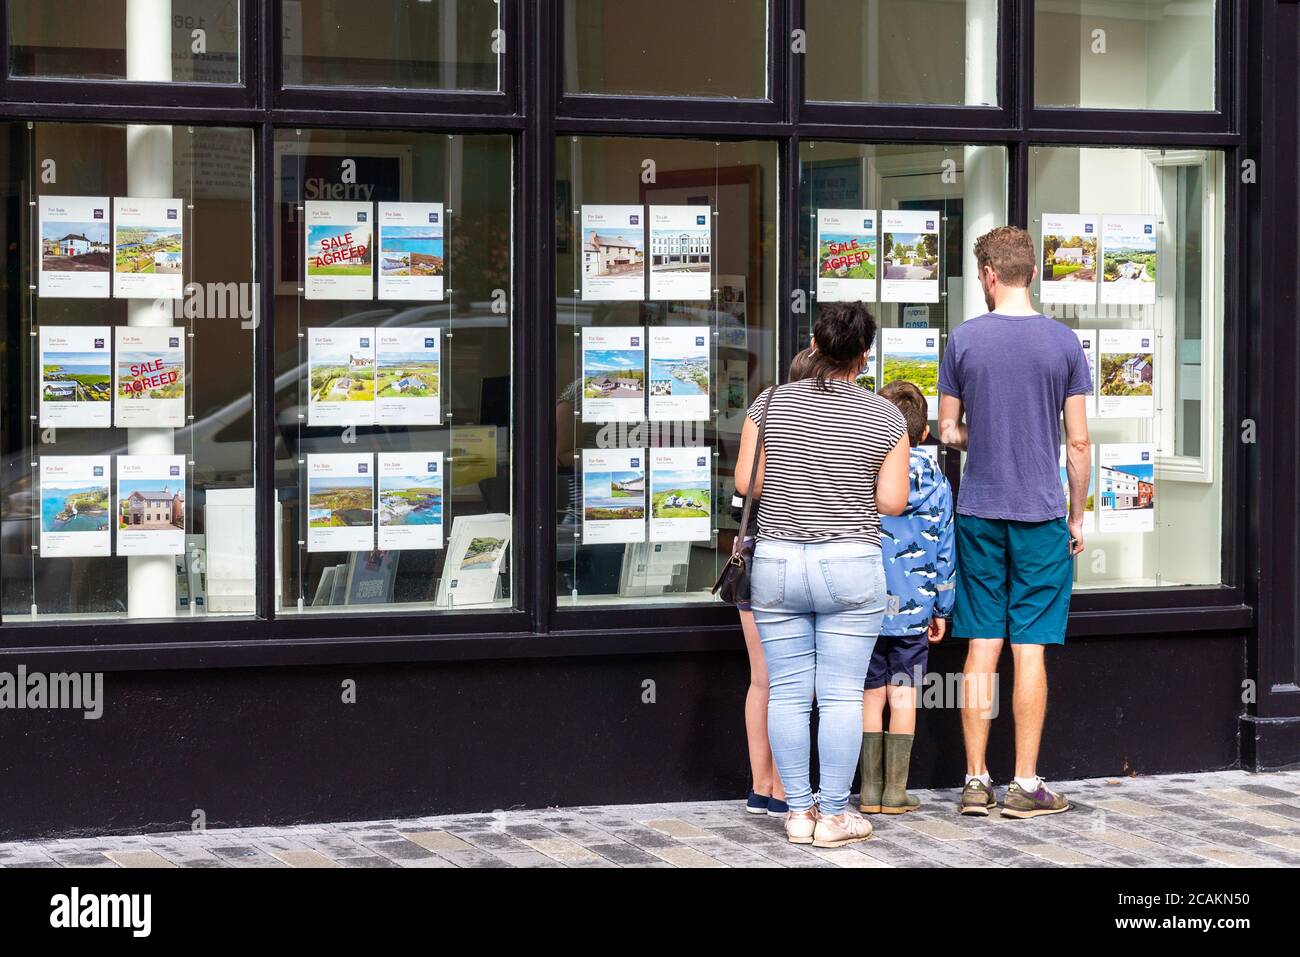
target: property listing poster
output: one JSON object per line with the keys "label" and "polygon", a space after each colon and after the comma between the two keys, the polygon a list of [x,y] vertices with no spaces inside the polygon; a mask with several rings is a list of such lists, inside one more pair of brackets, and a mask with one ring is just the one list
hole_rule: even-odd
{"label": "property listing poster", "polygon": [[378,548],[383,550],[440,549],[443,545],[443,489],[444,465],[442,452],[418,453],[379,453],[378,458]]}
{"label": "property listing poster", "polygon": [[877,391],[879,375],[878,358],[875,343],[868,351],[866,363],[855,379],[856,384],[870,391]]}
{"label": "property listing poster", "polygon": [[654,421],[697,420],[710,418],[711,409],[709,333],[707,327],[654,327],[648,330],[650,378],[649,393],[649,418]]}
{"label": "property listing poster", "polygon": [[[1083,532],[1088,533],[1096,530],[1096,492],[1097,474],[1096,470],[1090,470],[1089,484],[1085,501],[1085,507],[1083,519]],[[1067,447],[1061,446],[1059,456],[1059,472],[1068,515],[1070,496],[1067,462]]]}
{"label": "property listing poster", "polygon": [[1102,330],[1099,334],[1099,359],[1100,367],[1098,407],[1098,417],[1128,417],[1149,418],[1154,415],[1154,371],[1155,365],[1154,330]]}
{"label": "property listing poster", "polygon": [[372,204],[368,202],[342,201],[306,201],[304,205],[305,235],[305,298],[309,300],[368,300],[373,296]]}
{"label": "property listing poster", "polygon": [[645,450],[641,448],[583,450],[583,519],[582,544],[645,542],[646,492]]}
{"label": "property listing poster", "polygon": [[1087,361],[1089,376],[1092,386],[1092,392],[1086,398],[1085,403],[1087,416],[1095,416],[1097,411],[1096,394],[1098,387],[1097,365],[1098,357],[1098,331],[1094,329],[1075,329],[1075,333],[1079,341]]}
{"label": "property listing poster", "polygon": [[113,258],[109,214],[111,200],[107,197],[40,196],[39,200],[40,258],[38,273],[38,295],[45,298],[109,298]]}
{"label": "property listing poster", "polygon": [[331,454],[308,454],[307,459],[307,481],[308,513],[307,546],[309,552],[366,551],[374,547],[374,493],[373,456],[369,453],[335,453]]}
{"label": "property listing poster", "polygon": [[708,541],[712,534],[712,501],[711,450],[706,447],[663,447],[649,449],[650,463],[650,506],[649,537],[652,542]]}
{"label": "property listing poster", "polygon": [[113,374],[111,356],[112,328],[106,326],[84,327],[53,327],[41,325],[39,339],[41,373],[39,403],[39,423],[41,427],[107,428],[112,426],[112,410]]}
{"label": "property listing poster", "polygon": [[115,329],[114,381],[114,423],[116,427],[182,427],[185,423],[185,330],[180,327],[119,327]]}
{"label": "property listing poster", "polygon": [[707,301],[712,298],[711,263],[711,207],[707,205],[650,205],[649,210],[650,259],[650,300]]}
{"label": "property listing poster", "polygon": [[1096,280],[1098,221],[1096,215],[1044,213],[1042,217],[1042,257],[1040,265],[1040,297],[1043,303],[1077,304],[1096,304]]}
{"label": "property listing poster", "polygon": [[1102,252],[1103,268],[1101,302],[1107,304],[1154,304],[1156,297],[1157,248],[1155,218],[1141,215],[1106,215],[1102,221]]}
{"label": "property listing poster", "polygon": [[143,456],[123,455],[116,458],[117,485],[116,512],[118,529],[116,554],[128,556],[153,555],[176,555],[185,553],[186,494],[185,457],[180,455]]}
{"label": "property listing poster", "polygon": [[927,400],[929,418],[936,419],[938,412],[939,332],[935,329],[883,329],[881,333],[882,370],[880,378],[882,386],[899,379],[911,382],[918,387]]}
{"label": "property listing poster", "polygon": [[441,333],[439,328],[402,327],[375,329],[374,420],[379,425],[441,425],[440,395],[441,371]]}
{"label": "property listing poster", "polygon": [[378,299],[441,301],[444,295],[445,258],[444,231],[444,209],[441,203],[379,202],[378,207]]}
{"label": "property listing poster", "polygon": [[877,219],[875,210],[819,209],[817,213],[817,274],[816,297],[819,302],[860,301],[873,302],[876,296],[877,267],[879,262],[878,249]]}
{"label": "property listing poster", "polygon": [[308,425],[313,426],[350,425],[373,425],[375,415],[375,330],[371,328],[327,329],[311,329],[307,330],[309,376],[308,381]]}
{"label": "property listing poster", "polygon": [[582,239],[582,266],[581,289],[582,300],[589,301],[629,300],[642,301],[645,297],[644,207],[637,205],[582,205],[580,215]]}
{"label": "property listing poster", "polygon": [[511,522],[509,514],[490,513],[458,517],[453,523],[447,558],[437,595],[437,604],[454,606],[492,603],[496,596],[498,581],[511,539]]}
{"label": "property listing poster", "polygon": [[1097,484],[1100,495],[1099,532],[1151,532],[1154,528],[1155,485],[1154,476],[1155,446],[1144,443],[1104,444],[1099,446],[1099,465]]}
{"label": "property listing poster", "polygon": [[936,211],[886,210],[881,212],[882,252],[883,269],[880,298],[882,302],[928,303],[939,301],[939,235],[940,213]]}
{"label": "property listing poster", "polygon": [[111,510],[110,458],[106,456],[42,456],[39,460],[41,518],[39,549],[41,557],[68,557],[109,556],[111,552]]}
{"label": "property listing poster", "polygon": [[113,297],[118,298],[181,298],[183,294],[183,202],[179,199],[164,199],[115,197],[113,201],[114,263]]}
{"label": "property listing poster", "polygon": [[584,328],[582,334],[582,380],[583,388],[582,421],[589,422],[641,421],[645,415],[646,384],[645,379],[645,327],[614,327]]}

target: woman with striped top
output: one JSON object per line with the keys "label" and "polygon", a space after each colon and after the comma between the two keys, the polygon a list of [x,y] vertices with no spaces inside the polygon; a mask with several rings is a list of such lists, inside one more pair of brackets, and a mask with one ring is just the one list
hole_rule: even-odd
{"label": "woman with striped top", "polygon": [[[876,334],[874,320],[860,303],[835,303],[821,307],[813,332],[811,377],[763,391],[748,410],[736,470],[736,490],[746,494],[754,455],[760,455],[754,492],[757,502],[757,542],[751,574],[751,604],[769,671],[768,729],[772,752],[788,797],[786,831],[792,842],[832,848],[869,838],[872,826],[846,806],[860,750],[862,687],[885,607],[886,591],[879,542],[879,514],[899,515],[907,505],[909,448],[905,420],[891,403],[854,383]],[[820,808],[814,805],[809,779],[810,719],[814,694],[819,712]],[[759,449],[759,420],[763,420],[763,449]]]}

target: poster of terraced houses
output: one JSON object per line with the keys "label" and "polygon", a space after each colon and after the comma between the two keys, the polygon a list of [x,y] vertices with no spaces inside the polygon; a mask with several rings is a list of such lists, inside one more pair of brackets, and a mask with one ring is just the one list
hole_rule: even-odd
{"label": "poster of terraced houses", "polygon": [[629,449],[587,449],[582,451],[583,473],[583,515],[582,544],[644,542],[646,534],[646,487],[645,448]]}
{"label": "poster of terraced houses", "polygon": [[444,466],[442,452],[380,453],[377,458],[378,503],[378,547],[385,550],[442,549],[444,520],[443,488]]}
{"label": "poster of terraced houses", "polygon": [[589,422],[640,421],[644,419],[646,390],[645,373],[645,327],[590,327],[582,329],[582,421]]}
{"label": "poster of terraced houses", "polygon": [[40,532],[39,553],[42,558],[59,557],[110,556],[112,518],[109,456],[41,456],[39,460],[40,490]]}
{"label": "poster of terraced houses", "polygon": [[40,196],[39,201],[40,258],[38,272],[38,295],[45,298],[109,298],[113,258],[110,230],[110,197],[94,197]]}
{"label": "poster of terraced houses", "polygon": [[118,528],[116,554],[129,556],[152,555],[177,555],[185,552],[186,498],[185,456],[181,455],[144,456],[124,455],[116,457],[117,487],[115,514]]}
{"label": "poster of terraced houses", "polygon": [[1108,215],[1103,218],[1101,251],[1103,266],[1101,301],[1107,304],[1154,304],[1156,299],[1157,252],[1156,218],[1142,215]]}
{"label": "poster of terraced houses", "polygon": [[441,330],[435,327],[412,327],[384,328],[375,329],[376,336],[374,398],[376,423],[382,425],[439,425],[442,421],[440,404],[441,370]]}
{"label": "poster of terraced houses", "polygon": [[378,299],[385,300],[439,301],[443,300],[445,271],[444,210],[443,203],[379,202],[378,207]]}
{"label": "poster of terraced houses", "polygon": [[708,447],[664,447],[650,449],[650,510],[649,537],[652,542],[708,541],[712,534],[712,453]]}
{"label": "poster of terraced houses", "polygon": [[584,301],[645,300],[645,234],[644,207],[637,205],[619,205],[595,204],[582,206],[580,214],[581,234],[581,296]]}
{"label": "poster of terraced houses", "polygon": [[112,328],[105,326],[80,327],[40,325],[39,330],[40,365],[39,422],[40,427],[108,428],[112,426]]}
{"label": "poster of terraced houses", "polygon": [[115,328],[114,385],[114,425],[119,428],[140,427],[179,428],[185,424],[185,330],[181,327],[120,326]]}
{"label": "poster of terraced houses", "polygon": [[115,197],[113,201],[113,297],[118,298],[181,298],[183,294],[183,204],[180,199]]}
{"label": "poster of terraced houses", "polygon": [[881,286],[880,301],[886,302],[929,303],[939,301],[939,226],[942,218],[938,210],[886,210],[881,212]]}
{"label": "poster of terraced houses", "polygon": [[875,302],[879,260],[878,249],[877,216],[874,210],[832,209],[818,209],[817,214],[817,276],[816,297],[818,302],[856,301]]}
{"label": "poster of terraced houses", "polygon": [[712,407],[710,368],[710,333],[707,327],[654,327],[647,331],[649,342],[649,416],[652,421],[676,421],[710,419]]}
{"label": "poster of terraced houses", "polygon": [[329,454],[308,454],[307,459],[307,544],[309,552],[365,551],[374,547],[374,492],[373,455],[369,453],[333,453]]}
{"label": "poster of terraced houses", "polygon": [[1099,532],[1150,532],[1154,530],[1154,516],[1156,489],[1154,478],[1155,446],[1145,443],[1100,444],[1097,489],[1099,500]]}
{"label": "poster of terraced houses", "polygon": [[707,301],[713,297],[711,244],[712,224],[711,207],[707,205],[650,205],[649,210],[650,259],[650,300]]}
{"label": "poster of terraced houses", "polygon": [[373,208],[371,202],[339,201],[306,201],[304,205],[305,235],[305,273],[304,296],[310,300],[367,300],[373,298],[373,273],[372,222]]}
{"label": "poster of terraced houses", "polygon": [[375,365],[375,328],[334,328],[329,329],[312,329],[307,332],[308,352],[308,424],[312,426],[351,425],[374,425],[376,376]]}
{"label": "poster of terraced houses", "polygon": [[1040,264],[1040,298],[1043,303],[1076,304],[1096,304],[1098,217],[1090,214],[1044,213],[1042,217],[1042,254]]}
{"label": "poster of terraced houses", "polygon": [[1133,330],[1102,330],[1099,334],[1099,380],[1098,416],[1104,418],[1151,418],[1154,414],[1154,392],[1156,365],[1154,345],[1156,341],[1153,329]]}

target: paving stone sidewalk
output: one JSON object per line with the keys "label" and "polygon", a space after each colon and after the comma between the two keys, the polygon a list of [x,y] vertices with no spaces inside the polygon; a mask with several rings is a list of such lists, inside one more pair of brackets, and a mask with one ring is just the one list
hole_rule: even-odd
{"label": "paving stone sidewalk", "polygon": [[1072,812],[1030,820],[963,818],[956,813],[957,790],[919,791],[923,808],[905,816],[872,816],[876,832],[870,841],[832,851],[788,844],[779,818],[746,814],[741,801],[515,810],[398,820],[215,830],[0,844],[0,867],[950,867],[1300,866],[1300,771],[1259,774],[1225,772],[1053,783],[1075,803]]}

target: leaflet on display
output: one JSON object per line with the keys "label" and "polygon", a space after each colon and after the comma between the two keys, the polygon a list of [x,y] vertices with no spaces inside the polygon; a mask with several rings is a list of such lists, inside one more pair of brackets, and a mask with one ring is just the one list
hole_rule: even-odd
{"label": "leaflet on display", "polygon": [[115,328],[114,383],[114,425],[119,428],[146,427],[182,427],[185,423],[185,329],[180,327],[120,326]]}
{"label": "leaflet on display", "polygon": [[583,544],[643,542],[646,535],[646,467],[645,448],[629,449],[587,449],[582,452],[583,476]]}
{"label": "leaflet on display", "polygon": [[115,197],[113,201],[113,297],[118,298],[143,299],[175,299],[183,297],[183,202],[179,199]]}
{"label": "leaflet on display", "polygon": [[116,512],[118,524],[116,553],[124,556],[176,555],[185,553],[186,501],[185,457],[181,455],[125,455],[116,457],[116,477],[117,481]]}
{"label": "leaflet on display", "polygon": [[112,362],[112,328],[107,326],[43,326],[39,327],[40,366],[39,427],[108,428],[112,426],[113,369]]}
{"label": "leaflet on display", "polygon": [[885,210],[880,213],[880,222],[883,267],[880,298],[882,302],[927,303],[939,301],[939,227],[942,217],[939,211]]}
{"label": "leaflet on display", "polygon": [[712,453],[708,447],[663,447],[649,449],[650,507],[649,536],[651,542],[708,541],[712,535]]}
{"label": "leaflet on display", "polygon": [[40,196],[38,202],[39,236],[38,295],[43,298],[109,298],[114,249],[110,228],[110,197]]}

